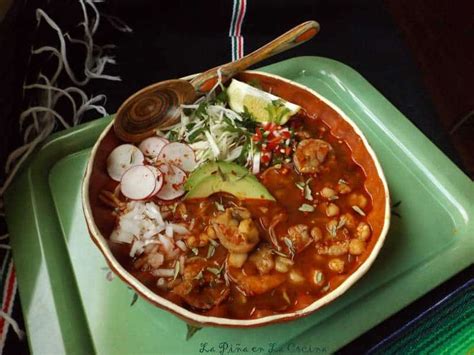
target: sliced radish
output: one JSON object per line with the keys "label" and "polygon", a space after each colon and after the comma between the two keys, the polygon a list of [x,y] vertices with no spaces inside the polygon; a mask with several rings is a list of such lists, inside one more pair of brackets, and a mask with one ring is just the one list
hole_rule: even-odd
{"label": "sliced radish", "polygon": [[163,147],[167,145],[169,142],[167,139],[158,137],[149,137],[144,140],[140,143],[139,148],[143,153],[146,156],[152,158],[156,158],[159,154]]}
{"label": "sliced radish", "polygon": [[121,191],[124,196],[131,199],[136,200],[141,200],[146,198],[152,194],[156,187],[157,179],[155,175],[152,170],[148,167],[141,165],[132,167],[123,174],[121,181]]}
{"label": "sliced radish", "polygon": [[163,147],[158,157],[162,161],[172,164],[187,172],[190,172],[194,170],[196,166],[195,155],[193,149],[189,145],[177,142],[172,142]]}
{"label": "sliced radish", "polygon": [[164,181],[163,174],[159,169],[154,166],[146,166],[152,171],[156,178],[156,185],[154,190],[150,196],[147,197],[151,197],[155,195],[159,192],[163,185]]}
{"label": "sliced radish", "polygon": [[142,152],[135,146],[131,144],[122,144],[114,149],[110,154],[107,159],[107,171],[109,175],[113,180],[117,181],[121,181],[122,175],[129,169],[133,166],[142,165],[144,161],[144,156]]}
{"label": "sliced radish", "polygon": [[179,168],[170,164],[163,164],[158,167],[164,176],[164,182],[162,187],[156,195],[159,198],[165,200],[172,200],[177,198],[181,196],[185,193],[184,184],[186,177],[186,173]]}

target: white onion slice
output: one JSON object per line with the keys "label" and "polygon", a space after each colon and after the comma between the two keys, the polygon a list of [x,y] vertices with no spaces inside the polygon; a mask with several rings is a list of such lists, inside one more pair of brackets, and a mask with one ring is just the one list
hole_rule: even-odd
{"label": "white onion slice", "polygon": [[120,229],[116,229],[111,233],[110,238],[110,240],[117,243],[125,243],[130,244],[133,240],[134,236],[133,234],[123,230],[119,228]]}
{"label": "white onion slice", "polygon": [[114,149],[109,155],[107,159],[107,171],[109,175],[113,180],[117,181],[121,181],[122,175],[129,169],[133,166],[142,165],[144,161],[144,156],[142,152],[135,146],[131,144],[122,144]]}
{"label": "white onion slice", "polygon": [[185,242],[181,241],[183,240],[179,240],[176,242],[176,246],[184,252],[188,251],[187,250],[187,247],[185,243]]}
{"label": "white onion slice", "polygon": [[163,173],[157,168],[153,166],[146,166],[152,171],[156,178],[156,185],[154,190],[149,197],[151,197],[155,195],[159,192],[162,187],[164,182]]}
{"label": "white onion slice", "polygon": [[157,181],[156,177],[152,170],[145,166],[140,165],[132,167],[123,174],[121,181],[121,191],[124,196],[131,199],[136,200],[141,200],[146,198],[152,194],[155,189]]}
{"label": "white onion slice", "polygon": [[139,144],[139,148],[143,153],[146,157],[156,158],[159,154],[163,147],[167,145],[169,142],[167,139],[158,137],[150,137],[145,139]]}
{"label": "white onion slice", "polygon": [[178,234],[189,234],[189,230],[187,228],[180,224],[169,223],[168,225],[172,227],[173,231]]}
{"label": "white onion slice", "polygon": [[261,154],[260,152],[256,152],[253,157],[252,168],[252,173],[254,174],[258,174],[260,171],[260,160]]}
{"label": "white onion slice", "polygon": [[184,184],[186,177],[186,173],[178,167],[168,164],[163,164],[158,167],[164,175],[164,182],[162,188],[155,196],[163,200],[172,200],[177,198],[181,196],[185,193]]}
{"label": "white onion slice", "polygon": [[156,269],[152,271],[151,270],[151,274],[156,277],[173,277],[175,272],[175,270],[173,269]]}
{"label": "white onion slice", "polygon": [[163,147],[158,157],[161,160],[170,164],[172,164],[187,172],[191,172],[195,169],[196,165],[195,155],[193,149],[189,145],[177,142],[172,142]]}

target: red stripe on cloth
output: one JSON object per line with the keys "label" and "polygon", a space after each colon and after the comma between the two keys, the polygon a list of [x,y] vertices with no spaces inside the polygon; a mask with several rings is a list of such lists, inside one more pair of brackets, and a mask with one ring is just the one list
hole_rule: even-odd
{"label": "red stripe on cloth", "polygon": [[244,56],[243,43],[244,41],[243,36],[239,36],[238,39],[238,57],[241,58]]}
{"label": "red stripe on cloth", "polygon": [[235,33],[236,36],[240,36],[241,34],[241,29],[242,25],[246,10],[246,0],[241,0],[237,22]]}
{"label": "red stripe on cloth", "polygon": [[[10,315],[14,299],[15,290],[16,282],[16,276],[14,267],[12,261],[10,261],[9,272],[7,278],[7,286],[5,290],[4,295],[2,306],[2,311]],[[5,335],[7,328],[8,330],[9,323],[2,318],[0,318],[0,338],[2,341],[2,345]]]}
{"label": "red stripe on cloth", "polygon": [[239,13],[237,19],[237,23],[235,27],[235,34],[236,36],[240,36],[240,32],[242,28],[242,21],[244,20],[245,12],[246,0],[241,0],[239,9]]}

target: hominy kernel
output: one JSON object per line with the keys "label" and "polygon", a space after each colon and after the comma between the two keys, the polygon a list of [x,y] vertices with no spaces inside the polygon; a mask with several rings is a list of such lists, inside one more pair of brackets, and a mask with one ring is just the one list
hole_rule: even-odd
{"label": "hominy kernel", "polygon": [[354,255],[358,255],[362,254],[365,250],[366,246],[366,243],[363,241],[359,239],[351,239],[350,243],[349,244],[349,250],[350,254]]}
{"label": "hominy kernel", "polygon": [[331,188],[327,187],[324,187],[320,192],[321,196],[323,196],[325,198],[329,199],[336,195],[336,191]]}
{"label": "hominy kernel", "polygon": [[326,225],[326,229],[329,234],[330,237],[332,238],[336,237],[337,232],[337,228],[338,222],[336,219],[331,219]]}
{"label": "hominy kernel", "polygon": [[356,221],[353,215],[349,213],[345,213],[339,218],[343,218],[345,221],[344,226],[350,229],[356,228]]}
{"label": "hominy kernel", "polygon": [[346,242],[342,243],[339,243],[331,245],[328,250],[327,254],[331,256],[339,256],[343,255],[347,253],[349,249],[349,244]]}
{"label": "hominy kernel", "polygon": [[367,206],[368,201],[366,197],[362,194],[353,193],[349,195],[349,197],[348,201],[350,205],[354,206],[354,205],[359,207],[363,209],[364,208]]}
{"label": "hominy kernel", "polygon": [[337,191],[341,194],[346,194],[351,192],[351,190],[350,186],[344,183],[341,183],[337,185]]}
{"label": "hominy kernel", "polygon": [[337,216],[338,215],[340,211],[339,207],[335,204],[334,203],[330,203],[326,208],[326,215],[329,217]]}
{"label": "hominy kernel", "polygon": [[277,256],[275,263],[275,270],[279,272],[284,273],[288,272],[290,268],[294,263],[291,259],[286,258],[279,256]]}
{"label": "hominy kernel", "polygon": [[366,241],[370,236],[371,235],[371,231],[370,227],[367,223],[363,222],[360,222],[357,227],[356,231],[356,235],[358,239],[362,241]]}
{"label": "hominy kernel", "polygon": [[301,273],[295,269],[292,269],[289,273],[289,279],[292,283],[299,284],[303,283],[305,280],[305,279]]}
{"label": "hominy kernel", "polygon": [[345,264],[343,260],[335,258],[336,259],[331,259],[328,264],[329,269],[337,273],[342,273],[344,270],[344,264]]}

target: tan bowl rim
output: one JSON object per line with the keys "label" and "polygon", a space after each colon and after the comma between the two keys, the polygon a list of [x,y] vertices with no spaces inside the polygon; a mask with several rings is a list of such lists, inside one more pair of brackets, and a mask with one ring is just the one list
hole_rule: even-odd
{"label": "tan bowl rim", "polygon": [[115,272],[139,293],[153,303],[159,305],[168,310],[195,323],[218,326],[237,327],[252,327],[299,318],[309,314],[313,312],[342,295],[358,280],[365,274],[373,263],[384,243],[390,224],[390,202],[388,188],[384,174],[376,155],[361,131],[353,121],[338,107],[330,101],[315,91],[307,87],[276,75],[258,71],[245,71],[248,73],[252,73],[277,79],[307,91],[335,110],[343,119],[351,125],[354,130],[361,138],[365,147],[373,160],[384,188],[385,206],[384,224],[377,241],[367,259],[346,279],[334,290],[303,309],[294,312],[278,314],[255,319],[243,320],[200,315],[175,304],[153,292],[127,271],[116,259],[109,248],[107,240],[100,232],[94,220],[89,202],[89,183],[96,152],[103,139],[112,127],[113,121],[106,127],[93,147],[86,170],[82,187],[82,201],[84,213],[91,237]]}

